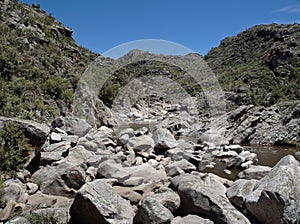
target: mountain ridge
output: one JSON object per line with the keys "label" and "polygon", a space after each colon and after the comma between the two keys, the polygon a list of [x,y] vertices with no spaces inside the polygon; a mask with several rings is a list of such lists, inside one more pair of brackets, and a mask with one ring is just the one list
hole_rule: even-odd
{"label": "mountain ridge", "polygon": [[300,25],[296,23],[294,24],[279,24],[257,25],[246,30],[234,36],[223,39],[218,47],[211,49],[204,57],[207,62],[217,75],[221,84],[225,90],[234,92],[237,96],[232,100],[239,104],[252,104],[268,106],[280,101],[289,100],[296,100],[300,98],[300,29]]}

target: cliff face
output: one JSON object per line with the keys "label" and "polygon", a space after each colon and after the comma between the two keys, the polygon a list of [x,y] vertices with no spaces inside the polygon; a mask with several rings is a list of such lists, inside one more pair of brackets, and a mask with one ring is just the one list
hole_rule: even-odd
{"label": "cliff face", "polygon": [[222,86],[228,91],[235,93],[229,97],[234,103],[239,105],[244,104],[271,105],[279,101],[292,100],[300,99],[300,24],[294,24],[280,25],[276,24],[258,25],[240,33],[236,36],[224,39],[218,47],[212,49],[204,58],[218,76]]}
{"label": "cliff face", "polygon": [[55,19],[47,14],[37,5],[30,6],[21,4],[14,0],[0,0],[0,61],[1,73],[0,82],[0,115],[7,116],[15,116],[40,121],[46,121],[57,115],[66,113],[71,108],[71,104],[73,100],[73,94],[78,80],[88,63],[98,56],[98,55],[77,45],[72,37],[72,30],[64,26]]}

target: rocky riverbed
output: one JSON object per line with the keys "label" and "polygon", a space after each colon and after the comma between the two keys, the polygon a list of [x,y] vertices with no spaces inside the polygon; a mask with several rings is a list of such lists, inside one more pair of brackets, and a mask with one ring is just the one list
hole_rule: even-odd
{"label": "rocky riverbed", "polygon": [[[251,138],[256,140],[255,134],[260,132],[259,127],[263,128],[265,123],[272,122],[266,118],[258,125],[251,125],[252,118],[262,116],[279,116],[280,110],[243,107],[227,114],[222,118],[227,117],[225,125],[234,124],[240,119],[238,126],[225,129],[228,131],[214,133],[191,113],[181,109],[181,105],[171,105],[163,102],[155,104],[145,115],[137,107],[127,114],[126,122],[117,128],[104,126],[93,127],[84,120],[76,117],[60,117],[53,121],[50,128],[36,123],[20,120],[10,119],[18,124],[30,136],[38,137],[43,142],[29,161],[25,170],[19,172],[16,179],[5,180],[3,202],[0,212],[0,221],[7,223],[28,223],[29,214],[54,216],[62,223],[177,223],[300,223],[300,170],[299,153],[285,156],[273,167],[257,165],[257,153],[249,148],[236,143],[244,142],[231,139],[244,139],[246,130],[257,127]],[[206,171],[214,169],[216,159],[224,164],[224,174],[229,175],[234,170],[239,170],[235,182]],[[291,111],[286,113],[290,118],[286,124],[300,123],[295,107],[290,106]],[[260,111],[261,114],[249,115],[243,119],[239,118],[250,111]],[[280,131],[286,136],[294,131],[284,132],[285,129]],[[153,122],[158,116],[160,120]],[[3,123],[7,118],[1,118]],[[201,132],[195,130],[206,130]]]}

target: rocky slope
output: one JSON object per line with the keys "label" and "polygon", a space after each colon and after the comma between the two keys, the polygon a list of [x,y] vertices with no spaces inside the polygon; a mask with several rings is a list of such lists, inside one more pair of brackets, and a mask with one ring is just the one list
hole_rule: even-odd
{"label": "rocky slope", "polygon": [[1,69],[0,86],[0,115],[5,116],[15,116],[40,121],[46,121],[56,116],[70,111],[74,91],[78,80],[85,69],[88,62],[94,59],[98,55],[78,46],[72,38],[72,30],[64,26],[54,18],[48,15],[36,5],[33,7],[19,3],[15,0],[0,0],[0,65]]}
{"label": "rocky slope", "polygon": [[218,76],[222,86],[228,91],[235,93],[228,97],[237,105],[248,104],[252,104],[268,106],[280,101],[293,100],[298,100],[300,97],[300,36],[300,23],[281,25],[277,24],[263,25],[258,25],[240,33],[237,36],[225,38],[218,47],[212,49],[204,58]]}

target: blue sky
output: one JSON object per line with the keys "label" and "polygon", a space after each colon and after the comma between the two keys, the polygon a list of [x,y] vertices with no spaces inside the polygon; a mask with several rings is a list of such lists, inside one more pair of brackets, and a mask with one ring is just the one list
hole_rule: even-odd
{"label": "blue sky", "polygon": [[[75,0],[71,1],[61,0],[20,0],[31,5],[33,3],[40,4],[42,9],[56,18],[63,24],[72,28],[74,32],[73,37],[77,43],[91,50],[101,54],[121,44],[132,41],[146,39],[159,39],[178,43],[182,47],[204,55],[213,47],[218,46],[221,40],[226,37],[235,35],[244,30],[258,24],[275,23],[300,23],[300,0],[236,0],[212,0],[208,1],[198,0],[88,0],[83,1]],[[163,51],[161,46],[157,45],[156,48]]]}

